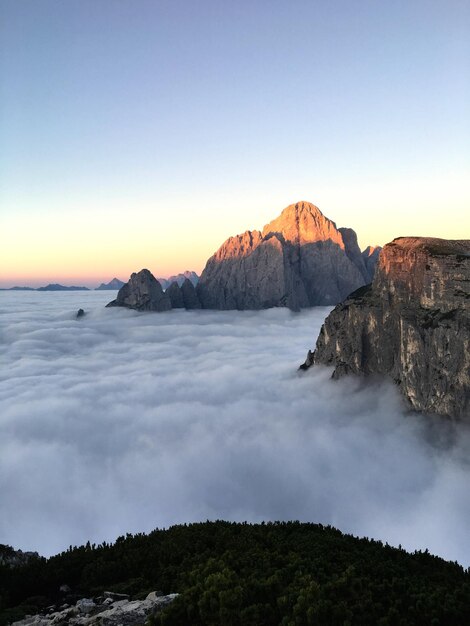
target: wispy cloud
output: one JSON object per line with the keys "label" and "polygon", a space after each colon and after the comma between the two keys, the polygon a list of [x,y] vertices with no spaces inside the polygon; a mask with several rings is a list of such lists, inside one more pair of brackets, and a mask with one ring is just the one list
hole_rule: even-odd
{"label": "wispy cloud", "polygon": [[[121,533],[142,531],[179,522],[219,518],[238,520],[298,519],[334,524],[344,531],[378,538],[410,549],[423,548],[470,565],[470,549],[468,545],[470,441],[467,429],[432,419],[405,414],[398,393],[391,384],[350,379],[332,382],[329,369],[318,368],[299,375],[296,369],[315,340],[327,308],[319,308],[295,314],[283,309],[255,312],[174,311],[160,314],[140,314],[127,310],[102,308],[111,295],[91,292],[56,294],[3,294],[0,321],[3,366],[0,385],[0,542],[49,554],[80,542],[111,540]],[[79,306],[89,312],[81,321],[73,318]]]}

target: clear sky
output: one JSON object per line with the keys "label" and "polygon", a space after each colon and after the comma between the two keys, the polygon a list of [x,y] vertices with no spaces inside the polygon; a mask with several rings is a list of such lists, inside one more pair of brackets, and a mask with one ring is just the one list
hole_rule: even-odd
{"label": "clear sky", "polygon": [[264,225],[289,204],[303,199],[314,203],[339,226],[354,227],[361,245],[382,244],[397,236],[410,234],[470,239],[470,2],[466,0],[289,0],[0,0],[0,285],[61,282],[93,285],[116,276],[123,279],[145,266],[161,277],[186,269],[201,271],[206,260],[228,236]]}

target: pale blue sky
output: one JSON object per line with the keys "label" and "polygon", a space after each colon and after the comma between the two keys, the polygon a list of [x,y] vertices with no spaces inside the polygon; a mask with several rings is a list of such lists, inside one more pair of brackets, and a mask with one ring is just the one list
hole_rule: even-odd
{"label": "pale blue sky", "polygon": [[288,204],[303,199],[316,203],[328,217],[357,231],[362,245],[383,243],[398,235],[415,234],[470,238],[470,1],[337,1],[79,0],[0,0],[0,183],[1,245],[4,252],[0,282],[22,277],[53,278],[60,273],[86,278],[94,267],[96,277],[129,272],[146,265],[160,275],[188,268],[200,271],[206,259],[228,235],[264,225]]}

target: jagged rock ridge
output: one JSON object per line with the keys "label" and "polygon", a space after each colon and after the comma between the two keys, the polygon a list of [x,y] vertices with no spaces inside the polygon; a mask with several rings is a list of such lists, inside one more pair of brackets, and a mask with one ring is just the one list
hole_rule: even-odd
{"label": "jagged rock ridge", "polygon": [[458,418],[470,418],[470,240],[449,241],[437,238],[397,238],[382,249],[373,284],[352,294],[332,311],[323,325],[313,353],[309,353],[305,367],[315,363],[333,365],[335,378],[350,373],[367,375],[378,374],[389,376],[399,387],[410,407],[415,410]]}
{"label": "jagged rock ridge", "polygon": [[137,273],[133,273],[127,284],[124,284],[119,291],[116,299],[106,305],[108,307],[125,307],[141,311],[167,311],[173,308],[200,309],[201,305],[194,286],[192,282],[186,277],[180,287],[176,281],[172,283],[168,289],[164,292],[159,282],[148,269],[144,269]]}
{"label": "jagged rock ridge", "polygon": [[370,281],[370,272],[358,246],[355,232],[351,229],[338,229],[334,222],[325,217],[315,205],[307,202],[299,202],[287,207],[280,216],[265,226],[262,231],[249,231],[228,239],[208,261],[197,286],[197,293],[204,309],[261,309],[276,306],[287,306],[294,310],[309,306],[336,304],[354,290]]}

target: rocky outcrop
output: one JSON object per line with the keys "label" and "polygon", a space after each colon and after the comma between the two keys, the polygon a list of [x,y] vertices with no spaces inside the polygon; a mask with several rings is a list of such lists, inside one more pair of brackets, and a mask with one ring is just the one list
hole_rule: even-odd
{"label": "rocky outcrop", "polygon": [[119,290],[125,283],[117,278],[113,278],[109,283],[101,283],[99,287],[98,287],[94,290]]}
{"label": "rocky outcrop", "polygon": [[128,600],[121,594],[115,594],[106,591],[100,598],[83,598],[79,600],[72,607],[66,604],[59,607],[50,607],[48,613],[29,616],[22,620],[14,622],[12,626],[143,626],[151,616],[156,614],[175,599],[178,594],[158,595],[156,591],[148,594],[145,600]]}
{"label": "rocky outcrop", "polygon": [[116,299],[108,304],[107,307],[112,307],[121,306],[134,309],[140,311],[167,311],[173,308],[200,309],[201,304],[195,288],[192,282],[186,278],[180,287],[175,280],[164,293],[162,287],[149,270],[144,269],[137,273],[132,274],[130,279],[119,291]]}
{"label": "rocky outcrop", "polygon": [[263,231],[248,231],[235,237],[230,237],[208,261],[197,286],[197,293],[204,309],[260,309],[278,306],[287,306],[294,310],[309,306],[336,304],[350,293],[368,281],[368,273],[354,233],[351,229],[337,229],[335,223],[325,217],[317,207],[307,202],[300,202],[286,208],[280,216],[265,226]]}
{"label": "rocky outcrop", "polygon": [[160,284],[151,273],[148,269],[142,269],[140,272],[132,274],[129,280],[119,291],[116,299],[109,303],[107,307],[121,306],[141,311],[167,311],[172,308],[170,299],[168,295],[164,293]]}
{"label": "rocky outcrop", "polygon": [[470,240],[452,241],[428,238],[397,238],[382,250],[373,283],[353,293],[330,313],[321,330],[314,352],[310,352],[304,367],[318,363],[335,366],[333,376],[337,378],[349,373],[364,375],[378,374],[388,376],[397,384],[410,407],[415,410],[458,418],[470,418]]}

